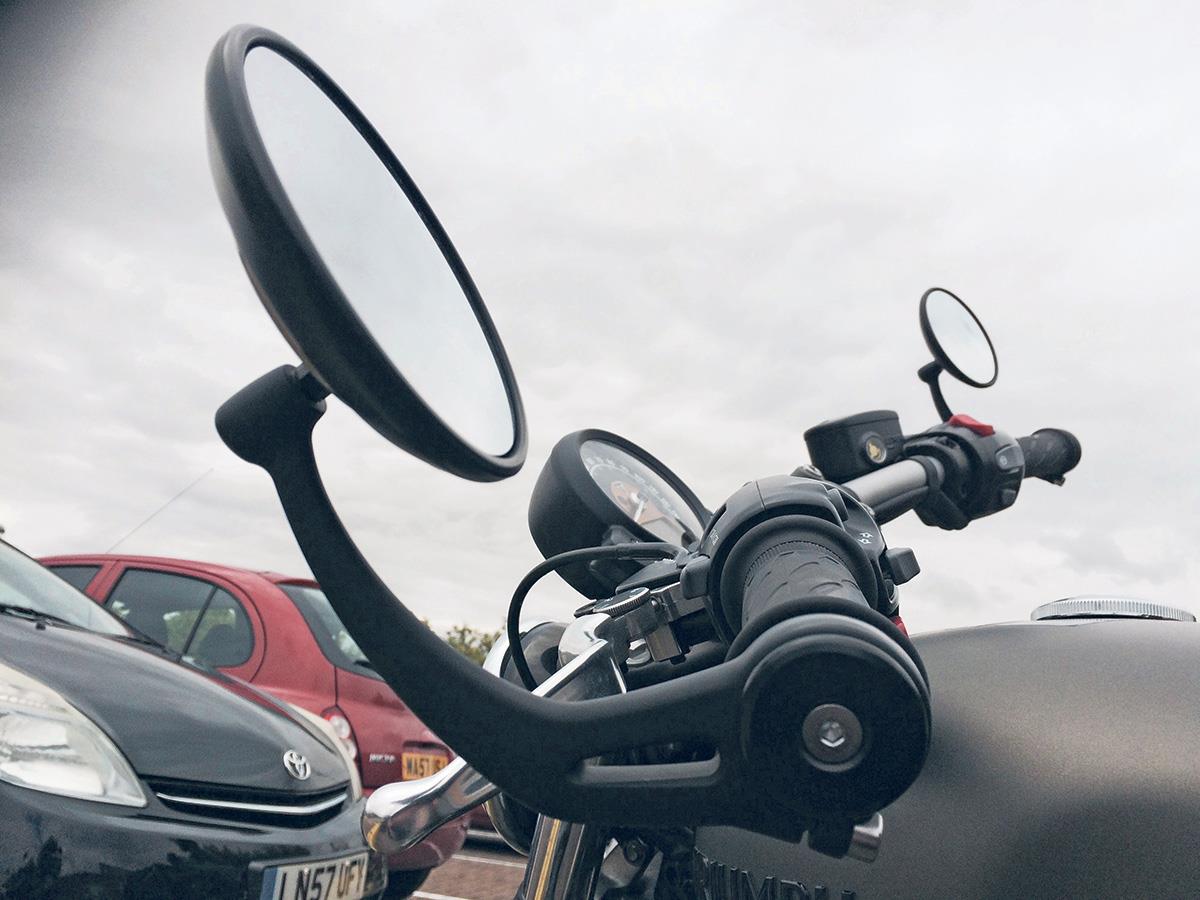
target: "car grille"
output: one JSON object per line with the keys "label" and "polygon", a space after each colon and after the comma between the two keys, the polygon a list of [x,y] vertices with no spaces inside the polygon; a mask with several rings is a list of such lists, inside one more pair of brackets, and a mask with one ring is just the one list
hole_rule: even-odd
{"label": "car grille", "polygon": [[319,824],[332,818],[344,809],[350,795],[349,784],[343,784],[323,791],[302,793],[235,787],[170,779],[147,779],[147,783],[160,801],[170,809],[197,816],[231,822],[302,828]]}

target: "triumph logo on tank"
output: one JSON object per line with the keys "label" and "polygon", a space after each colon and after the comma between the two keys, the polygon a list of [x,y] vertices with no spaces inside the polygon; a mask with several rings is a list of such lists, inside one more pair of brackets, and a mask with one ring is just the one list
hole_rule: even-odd
{"label": "triumph logo on tank", "polygon": [[704,900],[856,900],[857,894],[852,890],[836,890],[820,884],[815,884],[810,887],[801,882],[769,876],[761,879],[757,878],[749,871],[711,861],[698,852],[694,858],[695,878]]}

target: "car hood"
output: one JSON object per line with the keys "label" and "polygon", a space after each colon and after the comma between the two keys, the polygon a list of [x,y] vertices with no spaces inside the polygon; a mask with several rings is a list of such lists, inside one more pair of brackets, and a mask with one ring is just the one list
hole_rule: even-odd
{"label": "car hood", "polygon": [[[235,679],[180,662],[163,649],[52,623],[39,623],[0,615],[0,660],[55,689],[110,736],[140,776],[150,779],[167,779],[303,793],[319,791],[345,783],[349,777],[344,757],[326,736],[276,700]],[[304,781],[292,777],[284,766],[283,755],[291,749],[309,760],[312,775]]]}

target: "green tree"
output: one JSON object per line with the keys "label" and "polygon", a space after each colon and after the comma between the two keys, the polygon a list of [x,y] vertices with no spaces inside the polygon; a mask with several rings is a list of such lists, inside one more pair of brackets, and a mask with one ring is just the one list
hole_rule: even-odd
{"label": "green tree", "polygon": [[445,635],[445,639],[450,646],[477,664],[481,665],[490,649],[501,634],[501,630],[491,631],[485,631],[463,624],[452,627]]}

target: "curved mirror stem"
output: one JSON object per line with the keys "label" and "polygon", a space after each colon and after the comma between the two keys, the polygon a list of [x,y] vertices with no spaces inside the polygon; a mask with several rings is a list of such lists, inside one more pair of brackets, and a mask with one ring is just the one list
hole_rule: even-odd
{"label": "curved mirror stem", "polygon": [[953,415],[945,399],[941,389],[939,377],[943,370],[942,366],[936,362],[930,362],[918,370],[918,377],[929,386],[934,404],[937,412],[943,422],[948,421]]}
{"label": "curved mirror stem", "polygon": [[[312,430],[326,408],[300,385],[302,372],[284,365],[249,384],[222,405],[215,421],[222,439],[240,457],[268,471],[298,545],[338,615],[376,670],[417,716],[488,778],[526,806],[570,821],[618,821],[651,827],[670,826],[681,820],[751,825],[759,819],[758,801],[745,795],[753,774],[740,769],[736,730],[731,728],[740,707],[742,685],[753,660],[743,659],[624,694],[564,703],[535,695],[507,680],[494,677],[450,648],[403,604],[373,570],[334,511],[319,474],[312,445]],[[617,766],[587,765],[583,762],[600,755],[684,738],[715,747],[718,753],[707,762]],[[771,826],[785,836],[796,830],[782,818]],[[494,727],[498,716],[503,717],[504,728]]]}
{"label": "curved mirror stem", "polygon": [[[310,567],[342,621],[379,672],[421,719],[431,724],[452,747],[472,747],[477,758],[487,760],[497,774],[524,770],[524,762],[510,760],[505,752],[515,743],[532,746],[543,740],[549,717],[537,697],[501,679],[491,677],[446,645],[396,598],[368,564],[332,507],[318,471],[312,445],[312,430],[325,411],[325,402],[312,397],[308,373],[293,366],[282,366],[258,378],[229,399],[217,412],[216,425],[225,443],[240,457],[265,469],[272,478],[289,524]],[[489,728],[495,710],[505,710],[506,730]],[[475,698],[470,705],[461,704],[462,697]],[[457,710],[453,717],[444,714],[452,706]]]}

